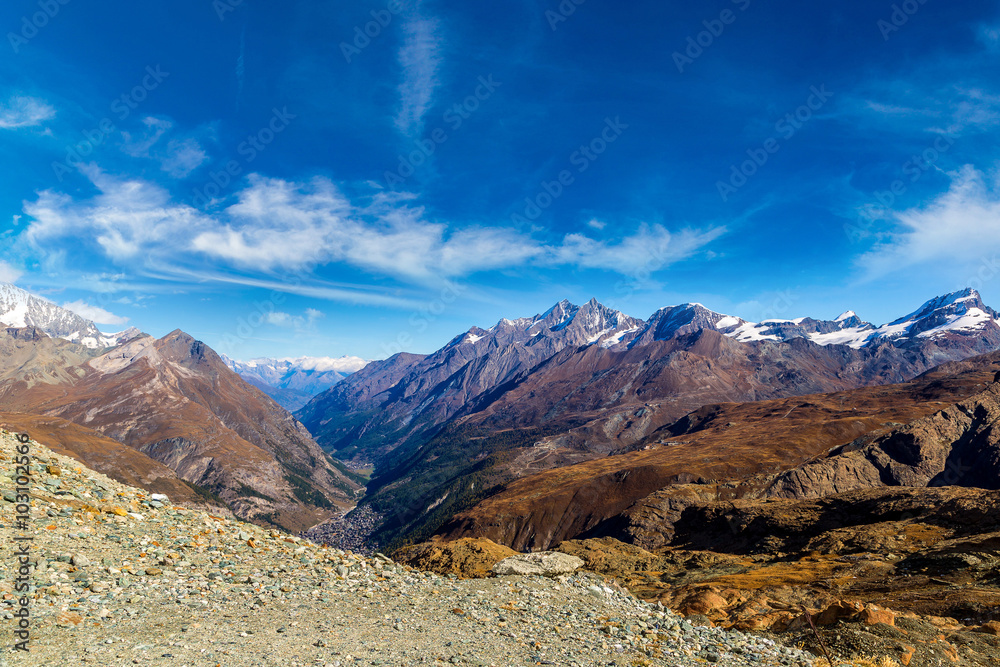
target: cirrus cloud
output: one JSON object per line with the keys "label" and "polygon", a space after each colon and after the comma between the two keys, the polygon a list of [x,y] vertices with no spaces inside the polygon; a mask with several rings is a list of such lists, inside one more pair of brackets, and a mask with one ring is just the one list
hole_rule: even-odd
{"label": "cirrus cloud", "polygon": [[14,95],[6,103],[0,106],[0,129],[15,129],[36,126],[56,116],[56,109],[40,98],[21,95]]}
{"label": "cirrus cloud", "polygon": [[859,257],[856,262],[865,279],[870,280],[909,269],[918,265],[933,265],[937,271],[958,272],[957,279],[969,271],[967,267],[983,260],[984,256],[1000,252],[1000,180],[992,178],[969,164],[951,175],[952,182],[948,190],[921,206],[888,213],[888,220],[893,226],[887,238]]}
{"label": "cirrus cloud", "polygon": [[607,270],[625,275],[654,261],[658,268],[693,256],[726,230],[720,227],[672,233],[661,225],[640,225],[634,233],[609,240],[598,240],[579,233],[545,239],[514,229],[496,226],[458,226],[430,218],[424,208],[413,204],[412,196],[376,191],[368,197],[349,198],[333,181],[318,177],[303,183],[252,175],[228,206],[209,214],[174,200],[164,188],[146,181],[112,177],[91,166],[83,170],[100,192],[82,201],[53,191],[41,191],[35,201],[25,203],[24,212],[31,219],[21,237],[39,253],[54,252],[59,240],[72,240],[75,251],[88,244],[116,263],[176,275],[191,275],[208,267],[228,266],[248,274],[271,275],[281,272],[305,273],[319,266],[337,264],[350,266],[375,276],[388,276],[414,285],[430,285],[476,273],[529,266]]}

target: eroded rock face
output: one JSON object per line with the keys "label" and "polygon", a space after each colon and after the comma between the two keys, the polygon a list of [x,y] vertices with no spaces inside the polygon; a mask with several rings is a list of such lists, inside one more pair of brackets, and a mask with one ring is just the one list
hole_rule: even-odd
{"label": "eroded rock face", "polygon": [[993,489],[1000,489],[1000,428],[1000,384],[993,383],[980,393],[932,415],[915,421],[857,449],[849,444],[833,452],[825,459],[796,468],[778,476],[763,495],[767,497],[786,497],[797,498],[818,497],[859,489],[886,486],[908,486],[917,487],[960,486]]}
{"label": "eroded rock face", "polygon": [[538,575],[551,577],[570,574],[584,565],[583,559],[557,552],[539,552],[528,554],[521,554],[509,557],[496,564],[492,569],[493,573],[501,576],[506,575],[516,575],[521,576]]}

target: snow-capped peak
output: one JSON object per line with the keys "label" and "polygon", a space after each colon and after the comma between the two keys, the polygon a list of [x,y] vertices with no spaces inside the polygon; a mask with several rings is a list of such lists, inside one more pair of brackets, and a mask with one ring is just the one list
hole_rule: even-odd
{"label": "snow-capped peak", "polygon": [[919,309],[878,329],[877,336],[884,339],[894,340],[917,337],[924,338],[942,336],[948,334],[974,331],[984,328],[992,322],[996,325],[1000,316],[997,312],[983,303],[979,294],[975,289],[967,288],[926,301]]}
{"label": "snow-capped peak", "polygon": [[33,326],[43,331],[51,337],[65,339],[93,349],[114,347],[141,334],[139,330],[132,327],[121,332],[108,334],[99,331],[94,323],[54,303],[8,283],[0,283],[0,323],[17,328]]}
{"label": "snow-capped peak", "polygon": [[834,321],[841,322],[852,318],[856,318],[857,314],[852,310],[848,310],[843,313],[837,317]]}
{"label": "snow-capped peak", "polygon": [[356,372],[370,362],[359,357],[345,355],[341,357],[311,357],[257,358],[246,361],[238,361],[222,355],[223,359],[228,366],[233,369],[271,368],[282,372],[295,371],[322,373],[332,372],[346,374]]}

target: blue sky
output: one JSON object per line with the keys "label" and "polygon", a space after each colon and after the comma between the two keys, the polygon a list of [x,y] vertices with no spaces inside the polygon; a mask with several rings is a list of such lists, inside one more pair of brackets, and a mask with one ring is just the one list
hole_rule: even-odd
{"label": "blue sky", "polygon": [[526,0],[503,3],[150,0],[144,3],[10,0],[0,10],[0,277],[96,318],[106,330],[134,325],[157,336],[180,327],[230,356],[384,356],[399,349],[428,353],[468,327],[543,311],[563,297],[580,304],[592,297],[640,318],[663,306],[692,300],[747,319],[809,315],[832,318],[849,308],[877,324],[904,314],[932,296],[970,285],[1000,307],[1000,133],[1000,3],[963,1],[802,3],[743,0],[698,3]]}

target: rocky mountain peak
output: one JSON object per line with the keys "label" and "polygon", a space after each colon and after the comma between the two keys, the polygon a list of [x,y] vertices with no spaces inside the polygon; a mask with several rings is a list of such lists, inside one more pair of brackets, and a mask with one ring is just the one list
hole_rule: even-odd
{"label": "rocky mountain peak", "polygon": [[984,304],[977,290],[969,288],[937,297],[926,302],[919,309],[878,329],[878,335],[898,342],[909,342],[915,339],[937,337],[949,335],[964,335],[998,329],[999,313]]}
{"label": "rocky mountain peak", "polygon": [[133,327],[122,332],[109,334],[100,332],[93,322],[76,314],[70,310],[8,283],[0,283],[0,323],[15,328],[36,327],[51,337],[65,339],[93,349],[113,347],[139,334],[138,330]]}

